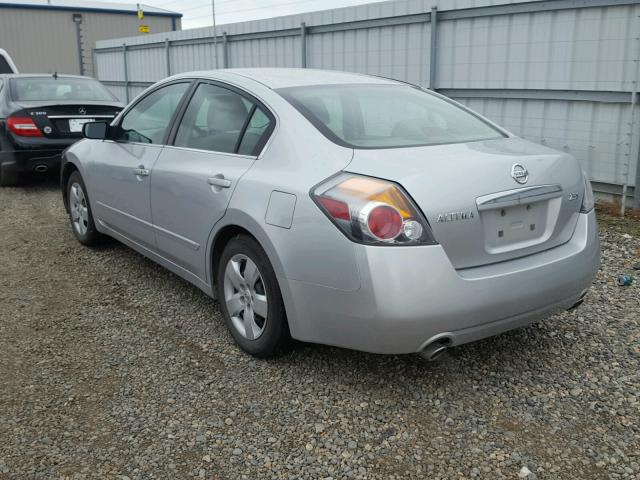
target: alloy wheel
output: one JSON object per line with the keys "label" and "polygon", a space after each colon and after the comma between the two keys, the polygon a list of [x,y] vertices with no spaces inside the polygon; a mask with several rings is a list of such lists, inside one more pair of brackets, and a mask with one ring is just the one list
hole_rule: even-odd
{"label": "alloy wheel", "polygon": [[75,182],[71,185],[69,198],[70,202],[70,210],[73,226],[77,233],[83,236],[87,233],[89,222],[89,212],[85,194],[82,187],[78,182]]}
{"label": "alloy wheel", "polygon": [[228,262],[225,268],[224,281],[224,300],[234,327],[241,336],[249,340],[254,340],[260,337],[264,331],[268,316],[268,305],[266,292],[263,279],[257,266],[248,256],[241,254],[236,254]]}

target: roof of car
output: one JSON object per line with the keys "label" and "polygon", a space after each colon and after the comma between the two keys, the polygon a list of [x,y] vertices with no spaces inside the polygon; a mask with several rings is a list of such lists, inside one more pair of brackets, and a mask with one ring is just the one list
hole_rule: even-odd
{"label": "roof of car", "polygon": [[219,73],[228,73],[252,79],[274,89],[302,86],[337,84],[400,84],[401,82],[390,79],[361,74],[329,70],[298,68],[236,68],[230,69],[185,73],[180,76],[198,75],[207,76],[216,79]]}

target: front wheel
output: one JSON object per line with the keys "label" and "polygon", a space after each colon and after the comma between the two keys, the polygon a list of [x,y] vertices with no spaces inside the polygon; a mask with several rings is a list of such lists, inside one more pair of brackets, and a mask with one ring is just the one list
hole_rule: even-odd
{"label": "front wheel", "polygon": [[276,355],[286,348],[291,341],[282,297],[274,270],[261,246],[251,236],[239,235],[228,242],[221,256],[217,273],[217,292],[220,305],[227,325],[237,344],[245,351],[257,357],[264,358]]}
{"label": "front wheel", "polygon": [[101,243],[104,237],[96,230],[86,187],[82,178],[78,171],[74,171],[70,176],[67,183],[67,198],[69,210],[69,215],[73,233],[77,240],[81,243],[88,246],[93,246]]}

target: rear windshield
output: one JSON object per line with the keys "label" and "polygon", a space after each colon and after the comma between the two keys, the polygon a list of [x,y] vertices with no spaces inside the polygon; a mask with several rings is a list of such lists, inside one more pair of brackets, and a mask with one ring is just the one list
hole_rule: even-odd
{"label": "rear windshield", "polygon": [[52,77],[35,77],[13,78],[11,81],[11,96],[16,101],[74,101],[78,100],[85,101],[115,101],[114,97],[110,93],[103,85],[96,80],[83,78]]}
{"label": "rear windshield", "polygon": [[506,136],[480,118],[444,99],[413,86],[401,85],[350,84],[344,85],[310,86],[281,89],[277,91],[295,107],[328,138],[338,144],[352,148],[391,148],[468,142],[500,138]]}

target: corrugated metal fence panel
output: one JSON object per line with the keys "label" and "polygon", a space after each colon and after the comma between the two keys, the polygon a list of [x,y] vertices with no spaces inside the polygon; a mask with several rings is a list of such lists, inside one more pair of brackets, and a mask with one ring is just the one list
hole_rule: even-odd
{"label": "corrugated metal fence panel", "polygon": [[386,76],[426,86],[429,82],[430,27],[427,23],[404,25],[315,34],[308,37],[308,67],[334,69]]}
{"label": "corrugated metal fence panel", "polygon": [[[390,16],[427,12],[436,5],[443,10],[451,10],[497,5],[527,3],[531,4],[532,0],[394,0],[349,7],[286,16],[218,26],[218,34],[224,31],[231,35],[235,34],[278,30],[288,28],[298,28],[301,22],[306,22],[309,26]],[[202,27],[202,28],[155,34],[108,40],[97,42],[97,48],[107,48],[120,46],[124,42],[131,46],[163,41],[167,38],[174,40],[211,37],[213,33],[212,27]]]}
{"label": "corrugated metal fence panel", "polygon": [[167,77],[166,66],[166,56],[164,46],[158,47],[144,49],[127,50],[127,66],[129,79],[136,81],[149,82],[155,82],[160,78]]}
{"label": "corrugated metal fence panel", "polygon": [[291,36],[257,40],[248,40],[228,43],[229,59],[229,67],[300,67],[301,57],[301,47],[299,38]]}
{"label": "corrugated metal fence panel", "polygon": [[110,81],[111,80],[115,81],[124,79],[124,67],[122,51],[110,51],[106,52],[96,52],[96,75],[98,79]]}
{"label": "corrugated metal fence panel", "polygon": [[632,41],[637,36],[640,10],[638,5],[618,6],[496,16],[444,21],[439,24],[439,40],[437,86],[449,88],[512,88],[629,91],[634,88],[637,53]]}
{"label": "corrugated metal fence panel", "polygon": [[626,181],[628,165],[631,178],[635,178],[635,162],[631,161],[627,166],[629,155],[628,136],[629,104],[602,103],[575,101],[500,99],[474,99],[455,98],[457,100],[521,137],[571,154],[578,158],[590,178],[606,183],[621,184]]}
{"label": "corrugated metal fence panel", "polygon": [[[215,61],[216,51],[212,42],[211,44],[185,45],[178,45],[172,46],[170,50],[171,68],[171,73],[175,74],[187,71],[191,71],[211,69],[215,68]],[[217,46],[218,58],[218,66],[222,68],[223,49],[219,41]],[[163,75],[155,79],[160,80],[165,75]]]}

